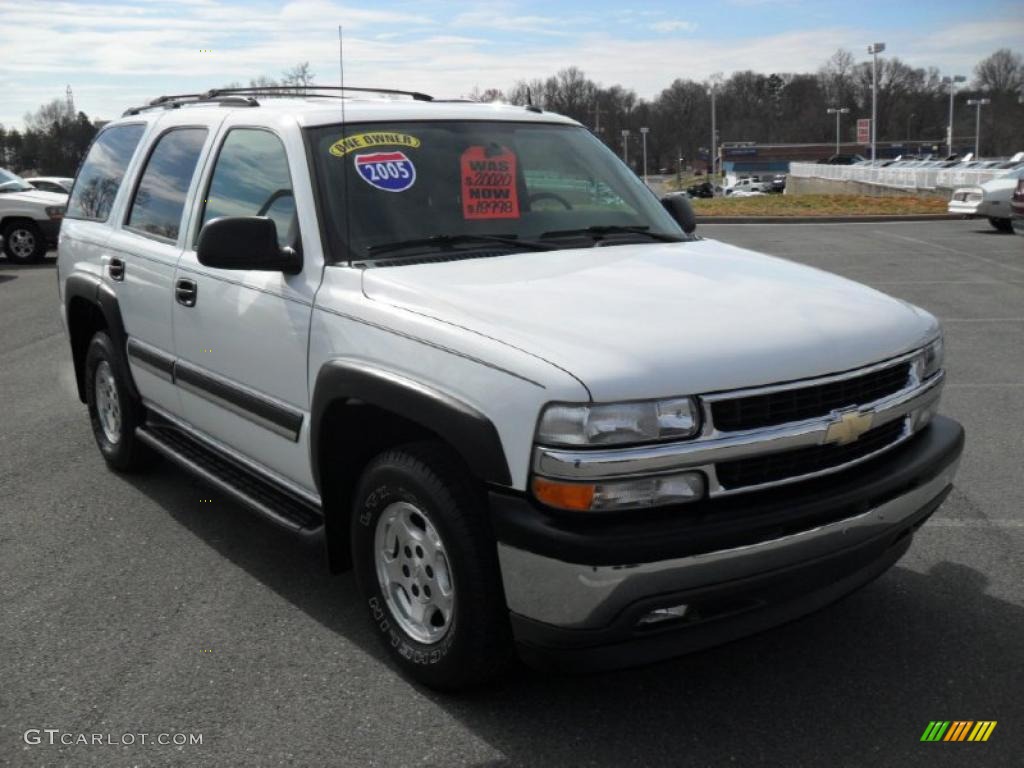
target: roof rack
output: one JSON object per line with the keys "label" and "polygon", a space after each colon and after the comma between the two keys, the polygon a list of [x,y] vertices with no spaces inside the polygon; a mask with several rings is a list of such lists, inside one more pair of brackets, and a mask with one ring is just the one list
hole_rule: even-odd
{"label": "roof rack", "polygon": [[237,106],[254,107],[260,105],[255,96],[278,97],[295,96],[299,97],[344,98],[345,92],[366,93],[407,96],[417,101],[434,101],[432,96],[418,92],[392,89],[343,86],[322,86],[314,85],[306,86],[278,85],[212,89],[203,93],[195,93],[160,96],[144,105],[126,110],[121,116],[136,115],[149,109],[174,109],[186,104],[210,103],[226,106]]}
{"label": "roof rack", "polygon": [[[345,86],[330,86],[310,85],[306,86],[284,85],[260,86],[212,89],[203,95],[210,97],[229,95],[250,94],[274,96],[334,96],[336,91],[339,98],[343,96],[344,92],[371,93],[390,95],[408,96],[417,101],[433,101],[433,96],[419,92],[394,89]],[[333,92],[328,94],[316,93],[318,91],[324,91]]]}

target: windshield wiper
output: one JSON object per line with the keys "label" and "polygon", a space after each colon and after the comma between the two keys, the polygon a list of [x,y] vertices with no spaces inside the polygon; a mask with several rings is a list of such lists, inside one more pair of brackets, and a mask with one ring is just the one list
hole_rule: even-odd
{"label": "windshield wiper", "polygon": [[650,227],[646,225],[596,225],[577,229],[559,230],[546,232],[540,237],[543,239],[584,235],[598,238],[610,234],[623,234],[640,235],[664,242],[683,242],[684,238],[669,234],[650,231]]}
{"label": "windshield wiper", "polygon": [[537,251],[553,250],[556,246],[529,240],[520,240],[517,235],[454,234],[456,235],[437,235],[425,238],[419,238],[368,246],[367,255],[374,256],[407,248],[420,247],[433,247],[444,248],[461,244],[486,243],[495,243]]}

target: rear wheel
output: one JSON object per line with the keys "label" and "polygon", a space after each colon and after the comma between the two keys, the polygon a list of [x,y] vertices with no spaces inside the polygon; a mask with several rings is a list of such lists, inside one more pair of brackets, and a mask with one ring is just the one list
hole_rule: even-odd
{"label": "rear wheel", "polygon": [[486,499],[468,478],[468,471],[443,444],[418,443],[387,451],[372,461],[365,471],[355,495],[352,522],[353,565],[358,584],[375,630],[403,672],[422,683],[439,690],[459,690],[481,684],[501,674],[513,657],[510,631],[493,538],[486,514]]}
{"label": "rear wheel", "polygon": [[146,445],[136,439],[135,430],[144,420],[143,406],[131,396],[122,375],[115,346],[107,334],[101,331],[95,334],[89,345],[86,358],[86,399],[95,440],[108,466],[121,471],[133,471],[144,467],[149,463],[153,455]]}
{"label": "rear wheel", "polygon": [[1013,232],[1012,220],[1008,218],[997,218],[989,217],[988,220],[991,225],[996,229],[1002,232]]}
{"label": "rear wheel", "polygon": [[46,250],[46,245],[41,233],[36,225],[30,221],[18,221],[5,226],[3,233],[4,242],[3,247],[4,252],[8,259],[14,263],[23,264],[36,262],[42,259]]}

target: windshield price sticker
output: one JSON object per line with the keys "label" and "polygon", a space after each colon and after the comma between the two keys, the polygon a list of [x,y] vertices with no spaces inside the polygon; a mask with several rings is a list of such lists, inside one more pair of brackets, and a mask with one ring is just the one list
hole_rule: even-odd
{"label": "windshield price sticker", "polygon": [[416,178],[416,171],[413,163],[401,150],[391,152],[380,152],[356,155],[354,159],[355,166],[359,176],[372,186],[384,191],[395,192],[402,192],[413,186]]}
{"label": "windshield price sticker", "polygon": [[516,181],[516,155],[505,147],[471,146],[461,156],[462,195],[463,213],[465,219],[504,219],[520,217]]}

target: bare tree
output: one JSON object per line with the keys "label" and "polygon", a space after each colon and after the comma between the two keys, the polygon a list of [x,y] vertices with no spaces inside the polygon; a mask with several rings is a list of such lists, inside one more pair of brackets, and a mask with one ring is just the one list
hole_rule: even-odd
{"label": "bare tree", "polygon": [[974,87],[996,93],[1016,93],[1024,90],[1024,58],[1008,49],[1004,48],[998,50],[975,66],[975,78]]}

